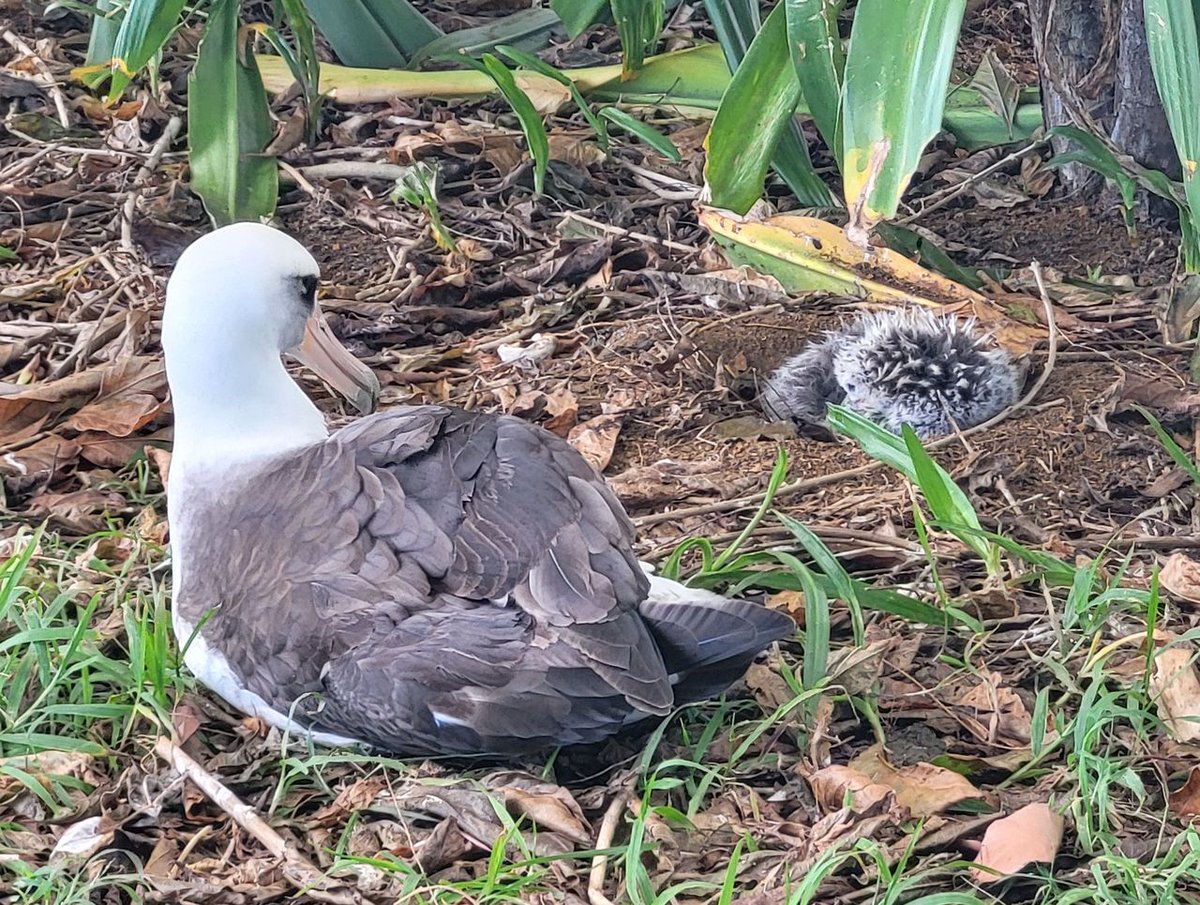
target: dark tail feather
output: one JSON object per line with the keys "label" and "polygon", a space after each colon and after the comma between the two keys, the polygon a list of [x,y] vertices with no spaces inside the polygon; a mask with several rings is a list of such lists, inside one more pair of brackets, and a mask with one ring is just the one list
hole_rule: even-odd
{"label": "dark tail feather", "polygon": [[673,677],[676,705],[704,700],[720,694],[741,677],[754,658],[771,643],[789,636],[795,631],[795,624],[787,615],[743,600],[714,598],[704,600],[666,602],[647,600],[640,606],[640,613],[651,629],[668,671]]}

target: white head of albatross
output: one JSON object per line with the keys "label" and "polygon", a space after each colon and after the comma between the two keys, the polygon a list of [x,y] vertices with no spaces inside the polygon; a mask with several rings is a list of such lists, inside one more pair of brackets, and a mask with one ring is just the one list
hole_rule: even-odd
{"label": "white head of albatross", "polygon": [[257,223],[238,223],[205,235],[188,247],[178,261],[168,285],[161,335],[175,415],[174,468],[188,469],[256,460],[324,439],[328,434],[323,416],[283,367],[280,354],[289,354],[303,362],[363,412],[373,409],[380,388],[375,376],[337,341],[325,322],[315,297],[320,271],[317,262],[300,243],[278,230]]}

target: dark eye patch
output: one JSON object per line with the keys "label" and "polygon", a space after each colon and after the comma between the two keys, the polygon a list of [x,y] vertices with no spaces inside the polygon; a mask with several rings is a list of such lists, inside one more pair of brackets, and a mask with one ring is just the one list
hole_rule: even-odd
{"label": "dark eye patch", "polygon": [[316,301],[315,296],[318,283],[318,276],[309,274],[298,277],[299,282],[303,297],[310,308],[314,306]]}

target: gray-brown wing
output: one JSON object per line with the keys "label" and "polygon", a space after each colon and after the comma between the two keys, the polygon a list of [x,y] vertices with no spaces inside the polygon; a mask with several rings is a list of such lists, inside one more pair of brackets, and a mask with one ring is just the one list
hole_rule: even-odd
{"label": "gray-brown wing", "polygon": [[[566,442],[515,418],[478,415],[437,407],[404,408],[356,422],[321,446],[302,451],[260,477],[232,522],[258,549],[232,566],[243,577],[236,600],[224,594],[222,612],[210,624],[224,651],[236,647],[235,668],[267,700],[316,690],[326,693],[321,725],[396,750],[444,751],[511,750],[603,737],[634,712],[664,713],[674,700],[662,660],[650,631],[636,611],[648,584],[630,550],[632,527],[612,493]],[[279,624],[261,626],[251,651],[235,637],[258,600],[282,594]]]}

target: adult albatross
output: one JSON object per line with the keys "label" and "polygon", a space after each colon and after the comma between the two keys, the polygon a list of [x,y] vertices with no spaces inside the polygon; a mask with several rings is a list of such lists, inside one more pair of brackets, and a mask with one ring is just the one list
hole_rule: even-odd
{"label": "adult albatross", "polygon": [[365,417],[330,435],[321,414],[285,370],[280,354],[292,354],[366,412],[379,394],[375,376],[334,339],[315,302],[319,265],[297,241],[266,225],[244,223],[221,228],[196,241],[181,256],[168,285],[162,339],[175,415],[175,439],[169,484],[174,630],[194,675],[229,703],[274,725],[309,731],[318,743],[366,745],[402,754],[513,754],[601,740],[633,722],[723,691],[767,645],[793,631],[788,616],[647,575],[632,552],[633,527],[614,494],[579,454],[562,439],[514,417],[472,413],[436,405],[406,406]]}

